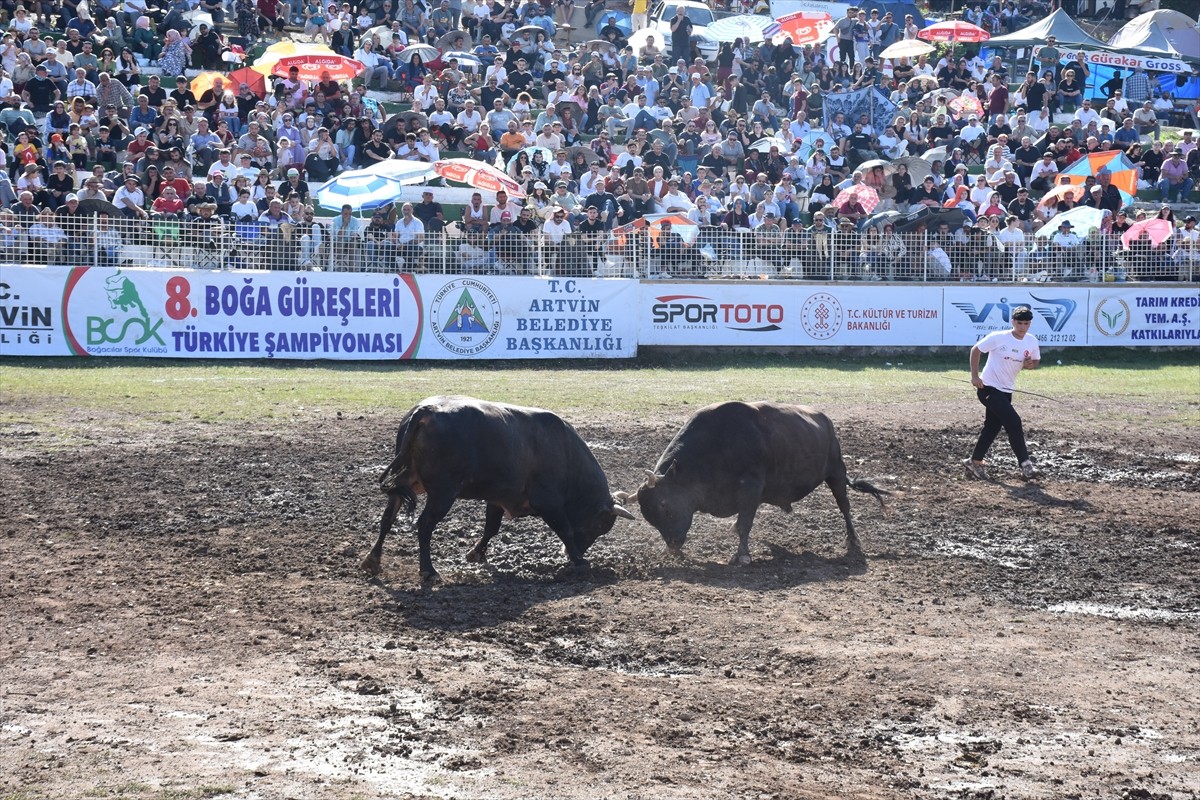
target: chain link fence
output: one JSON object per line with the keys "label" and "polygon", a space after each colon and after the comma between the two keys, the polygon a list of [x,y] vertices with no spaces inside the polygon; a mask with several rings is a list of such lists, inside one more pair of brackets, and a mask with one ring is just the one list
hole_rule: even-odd
{"label": "chain link fence", "polygon": [[1195,239],[1176,237],[1157,245],[1145,238],[1126,246],[1117,235],[1097,232],[1062,244],[1051,237],[969,228],[956,232],[885,232],[869,230],[764,226],[751,231],[706,227],[675,232],[649,227],[625,233],[570,234],[555,242],[537,230],[526,233],[512,225],[462,233],[454,226],[442,233],[408,237],[391,229],[340,225],[337,220],[239,222],[211,215],[189,219],[92,216],[75,218],[45,215],[26,221],[0,219],[0,264],[361,272],[695,279],[745,278],[883,282],[1034,281],[1059,282],[1200,281],[1200,246]]}

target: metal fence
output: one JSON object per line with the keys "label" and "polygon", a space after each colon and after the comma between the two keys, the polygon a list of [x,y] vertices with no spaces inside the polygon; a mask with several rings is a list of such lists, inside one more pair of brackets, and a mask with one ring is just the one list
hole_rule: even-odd
{"label": "metal fence", "polygon": [[1095,233],[1063,247],[1048,237],[996,233],[970,228],[955,233],[917,232],[890,234],[876,230],[781,228],[768,225],[749,232],[705,227],[674,234],[651,228],[625,233],[571,234],[557,244],[536,230],[526,234],[514,226],[462,232],[454,225],[445,232],[408,239],[390,229],[342,226],[328,220],[295,223],[239,222],[217,217],[192,219],[103,217],[72,219],[41,217],[26,225],[0,225],[0,263],[212,269],[291,270],[683,279],[760,278],[824,281],[927,282],[968,281],[1200,281],[1200,248],[1194,240],[1177,237],[1154,247],[1147,239],[1126,247],[1116,235]]}

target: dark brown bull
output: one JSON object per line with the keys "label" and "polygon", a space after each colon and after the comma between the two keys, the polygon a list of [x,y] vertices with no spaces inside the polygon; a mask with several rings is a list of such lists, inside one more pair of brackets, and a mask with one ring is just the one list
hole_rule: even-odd
{"label": "dark brown bull", "polygon": [[361,567],[371,575],[379,574],[384,541],[402,505],[410,515],[415,510],[417,494],[427,494],[427,501],[417,521],[420,574],[424,581],[438,578],[429,554],[432,532],[458,498],[485,500],[486,512],[483,534],[466,557],[471,562],[485,561],[488,542],[497,533],[503,517],[539,516],[559,536],[573,565],[588,566],[583,554],[599,536],[609,531],[617,517],[635,518],[614,500],[600,465],[574,428],[550,411],[487,402],[467,397],[429,397],[405,414],[398,432],[394,460],[380,479],[381,488],[389,497],[377,541]]}
{"label": "dark brown bull", "polygon": [[[790,513],[791,504],[805,497],[823,482],[829,486],[846,521],[849,555],[862,553],[849,510],[848,488],[872,494],[882,503],[886,492],[862,480],[850,482],[832,423],[824,414],[804,406],[764,402],[756,403],[729,402],[709,406],[698,411],[674,437],[636,494],[643,517],[661,533],[670,551],[679,554],[697,511],[720,517],[735,516],[740,545],[730,563],[749,564],[749,533],[759,505],[770,504]],[[629,495],[617,494],[618,501],[625,502]]]}

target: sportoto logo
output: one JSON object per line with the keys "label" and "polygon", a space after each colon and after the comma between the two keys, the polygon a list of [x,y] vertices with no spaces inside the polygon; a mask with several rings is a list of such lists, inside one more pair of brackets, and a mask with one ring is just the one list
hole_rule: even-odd
{"label": "sportoto logo", "polygon": [[501,309],[497,296],[486,284],[474,279],[466,278],[452,281],[441,288],[433,298],[431,305],[431,323],[435,337],[448,351],[460,355],[475,355],[487,349],[498,336],[501,320]]}
{"label": "sportoto logo", "polygon": [[784,320],[784,307],[776,303],[720,303],[706,296],[683,295],[656,296],[657,303],[652,306],[652,320],[655,325],[676,328],[696,328],[713,329],[722,325],[727,329],[744,332],[761,333],[779,331]]}
{"label": "sportoto logo", "polygon": [[1124,300],[1109,297],[1104,299],[1096,306],[1093,316],[1094,327],[1103,335],[1113,337],[1121,336],[1129,327],[1131,320],[1131,311],[1128,305]]}
{"label": "sportoto logo", "polygon": [[839,301],[833,295],[822,292],[810,296],[805,302],[801,311],[801,320],[803,328],[810,337],[819,340],[828,340],[839,332],[843,323],[844,313]]}

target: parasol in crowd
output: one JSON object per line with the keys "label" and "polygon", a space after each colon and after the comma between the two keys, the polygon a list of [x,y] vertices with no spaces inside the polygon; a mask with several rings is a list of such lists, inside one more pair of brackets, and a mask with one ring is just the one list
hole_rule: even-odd
{"label": "parasol in crowd", "polygon": [[780,44],[790,38],[795,47],[824,41],[832,32],[834,23],[830,14],[823,12],[799,11],[777,18],[776,23],[779,28],[778,32],[767,31],[775,44]]}
{"label": "parasol in crowd", "polygon": [[764,32],[779,25],[771,17],[762,15],[740,14],[713,21],[705,30],[709,37],[719,42],[732,43],[739,38],[745,43],[753,43],[762,42],[765,37]]}
{"label": "parasol in crowd", "polygon": [[1077,203],[1082,198],[1086,190],[1083,184],[1063,183],[1055,186],[1044,194],[1038,202],[1042,205],[1052,205],[1063,199],[1069,198]]}
{"label": "parasol in crowd", "polygon": [[967,22],[956,20],[948,20],[928,26],[917,33],[919,39],[932,42],[973,43],[983,42],[991,38],[990,33],[982,28]]}
{"label": "parasol in crowd", "polygon": [[439,51],[435,48],[426,44],[411,44],[400,51],[397,57],[400,61],[407,63],[411,63],[414,56],[419,55],[424,63],[436,59],[439,55]]}
{"label": "parasol in crowd", "polygon": [[277,43],[266,49],[260,57],[256,60],[251,68],[263,75],[271,75],[276,64],[281,59],[297,55],[325,55],[334,56],[338,55],[330,48],[324,44],[296,42],[285,40]]}
{"label": "parasol in crowd", "polygon": [[587,164],[591,164],[600,160],[600,155],[589,147],[577,145],[567,149],[568,159],[572,161],[578,156],[582,154]]}
{"label": "parasol in crowd", "polygon": [[889,46],[880,53],[880,57],[890,59],[905,57],[912,58],[931,53],[935,50],[934,46],[918,40],[901,40]]}
{"label": "parasol in crowd", "polygon": [[403,185],[411,185],[420,183],[430,178],[437,177],[432,164],[425,162],[413,161],[391,158],[373,164],[358,171],[373,174],[393,180]]}
{"label": "parasol in crowd", "polygon": [[879,196],[875,189],[864,184],[855,184],[841,191],[834,199],[831,205],[835,208],[839,209],[852,199],[857,199],[859,203],[868,214],[876,208],[879,202]]}
{"label": "parasol in crowd", "polygon": [[479,71],[482,66],[482,60],[477,56],[471,53],[464,51],[446,51],[441,54],[443,62],[448,63],[452,59],[457,60],[460,69],[474,72]]}
{"label": "parasol in crowd", "polygon": [[497,168],[484,162],[460,158],[438,160],[432,167],[437,175],[446,179],[467,184],[478,189],[494,192],[503,190],[515,197],[524,197],[524,191],[519,183]]}
{"label": "parasol in crowd", "polygon": [[337,81],[348,80],[358,76],[365,70],[365,66],[359,61],[339,55],[306,54],[286,57],[276,62],[272,70],[274,76],[287,77],[293,67],[298,68],[298,80],[316,81],[323,80],[327,72],[329,78]]}
{"label": "parasol in crowd", "polygon": [[[245,83],[261,99],[265,99],[267,94],[267,86],[264,76],[250,67],[243,68],[230,72],[227,77],[227,84],[235,89],[235,92],[240,89],[240,84]],[[196,98],[201,97],[197,93]]]}
{"label": "parasol in crowd", "polygon": [[1057,215],[1035,233],[1036,238],[1050,238],[1058,231],[1062,224],[1067,223],[1071,224],[1074,233],[1082,238],[1099,229],[1104,217],[1104,211],[1087,206],[1074,208]]}
{"label": "parasol in crowd", "polygon": [[1127,248],[1132,246],[1132,243],[1144,234],[1151,240],[1152,246],[1157,247],[1174,235],[1176,229],[1170,220],[1157,217],[1136,222],[1122,235],[1122,241]]}
{"label": "parasol in crowd", "polygon": [[981,101],[975,95],[968,93],[964,93],[949,102],[948,107],[960,117],[972,115],[983,117],[983,109]]}
{"label": "parasol in crowd", "polygon": [[363,170],[352,170],[341,173],[318,187],[314,193],[318,204],[326,209],[339,210],[345,204],[356,210],[368,210],[393,201],[400,192],[401,182]]}

